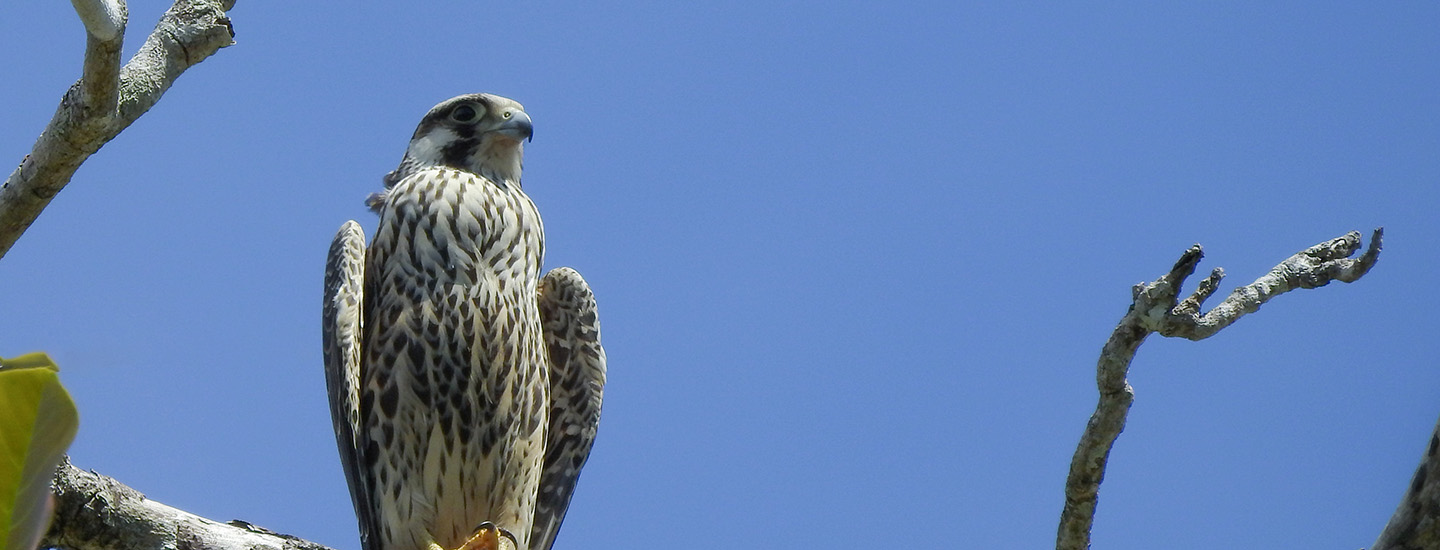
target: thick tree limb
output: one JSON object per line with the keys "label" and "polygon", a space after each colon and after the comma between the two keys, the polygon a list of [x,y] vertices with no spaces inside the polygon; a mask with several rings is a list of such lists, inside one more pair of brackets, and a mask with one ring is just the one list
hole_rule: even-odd
{"label": "thick tree limb", "polygon": [[54,520],[41,546],[78,550],[244,550],[258,549],[289,550],[331,550],[324,546],[288,535],[279,534],[238,520],[222,523],[199,517],[154,501],[109,477],[76,469],[66,459],[57,470],[53,485],[56,501]]}
{"label": "thick tree limb", "polygon": [[1440,423],[1437,423],[1421,461],[1399,506],[1373,546],[1372,550],[1440,549],[1440,515]]}
{"label": "thick tree limb", "polygon": [[120,0],[71,0],[87,30],[87,46],[82,78],[65,93],[53,118],[28,154],[0,187],[0,257],[4,256],[86,159],[151,108],[182,72],[233,42],[234,33],[225,11],[233,6],[233,0],[177,0],[164,15],[139,51],[123,68],[118,67],[126,16],[125,4]]}
{"label": "thick tree limb", "polygon": [[[1360,234],[1356,231],[1295,254],[1249,285],[1236,289],[1227,299],[1202,316],[1198,309],[1216,291],[1224,270],[1217,269],[1199,283],[1195,292],[1182,300],[1178,298],[1181,285],[1194,272],[1203,255],[1200,245],[1190,247],[1168,273],[1153,282],[1134,286],[1133,303],[1105,345],[1096,368],[1100,399],[1073,457],[1065,489],[1066,499],[1057,535],[1057,550],[1087,550],[1100,488],[1111,448],[1123,429],[1134,392],[1125,380],[1135,352],[1150,333],[1199,340],[1210,336],[1279,295],[1297,288],[1317,288],[1333,281],[1352,282],[1363,276],[1376,263],[1382,244],[1382,229],[1375,229],[1369,249],[1357,259],[1349,258],[1360,249]],[[1440,488],[1429,494],[1431,506],[1440,505]]]}

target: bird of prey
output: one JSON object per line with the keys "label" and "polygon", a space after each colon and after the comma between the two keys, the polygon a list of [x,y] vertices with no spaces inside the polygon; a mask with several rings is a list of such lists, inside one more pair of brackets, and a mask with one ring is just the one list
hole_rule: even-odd
{"label": "bird of prey", "polygon": [[542,276],[543,226],[535,206],[521,188],[523,143],[533,135],[531,120],[518,102],[487,93],[455,97],[432,108],[419,123],[399,167],[384,178],[385,190],[366,201],[379,215],[379,229],[367,250],[362,228],[353,220],[343,225],[330,247],[324,280],[323,335],[326,382],[338,446],[359,524],[363,550],[550,550],[595,436],[606,375],[593,293],[575,270],[559,267]]}

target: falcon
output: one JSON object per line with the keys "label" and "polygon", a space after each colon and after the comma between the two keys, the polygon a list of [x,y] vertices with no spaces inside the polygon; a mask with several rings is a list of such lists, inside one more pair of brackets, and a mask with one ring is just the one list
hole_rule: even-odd
{"label": "falcon", "polygon": [[455,97],[432,108],[421,120],[397,169],[384,178],[385,189],[365,201],[379,216],[379,228],[367,249],[363,231],[353,219],[342,226],[329,250],[324,279],[323,338],[326,383],[338,446],[365,550],[550,550],[597,432],[605,375],[605,362],[593,294],[576,270],[561,267],[541,275],[544,239],[541,217],[521,186],[523,144],[533,136],[532,121],[518,102],[487,93]]}

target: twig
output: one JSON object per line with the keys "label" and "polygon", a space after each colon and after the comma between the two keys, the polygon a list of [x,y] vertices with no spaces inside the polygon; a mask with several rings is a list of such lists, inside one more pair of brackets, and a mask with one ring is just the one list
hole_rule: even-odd
{"label": "twig", "polygon": [[[1356,231],[1297,253],[1254,282],[1238,289],[1213,309],[1201,316],[1199,309],[1216,290],[1225,273],[1218,268],[1199,283],[1195,292],[1182,300],[1178,298],[1181,285],[1194,272],[1204,253],[1199,245],[1190,247],[1168,273],[1153,282],[1134,286],[1133,303],[1105,345],[1096,369],[1100,398],[1073,457],[1065,489],[1066,499],[1057,535],[1057,550],[1087,550],[1100,488],[1111,448],[1124,427],[1134,392],[1125,379],[1136,351],[1150,333],[1196,340],[1207,338],[1279,295],[1297,288],[1317,288],[1333,281],[1352,282],[1363,276],[1376,263],[1382,244],[1382,229],[1375,229],[1369,249],[1357,259],[1350,258],[1360,247],[1360,234]],[[1433,503],[1440,494],[1438,488],[1431,496]]]}
{"label": "twig", "polygon": [[0,257],[4,256],[86,159],[151,108],[182,72],[233,42],[233,30],[225,13],[234,1],[206,0],[177,0],[164,15],[139,51],[123,68],[118,67],[127,9],[122,0],[71,0],[87,31],[87,46],[82,78],[65,93],[52,119],[27,155],[0,187]]}
{"label": "twig", "polygon": [[[1202,283],[1196,293],[1181,304],[1184,308],[1167,314],[1162,310],[1152,311],[1159,314],[1143,317],[1148,327],[1164,336],[1199,340],[1209,337],[1247,314],[1255,311],[1274,297],[1297,288],[1317,288],[1334,281],[1353,282],[1368,272],[1377,260],[1382,244],[1382,229],[1377,229],[1373,234],[1369,249],[1358,258],[1349,258],[1361,248],[1361,235],[1353,231],[1339,238],[1314,246],[1294,255],[1251,284],[1238,288],[1220,304],[1204,315],[1199,315],[1198,308],[1215,288],[1224,273],[1218,269]],[[1202,294],[1208,284],[1209,291]]]}
{"label": "twig", "polygon": [[154,501],[109,477],[75,468],[67,459],[57,469],[53,484],[56,500],[54,520],[41,546],[75,550],[229,550],[250,549],[331,550],[325,546],[287,535],[276,533],[238,520],[222,523],[197,516]]}

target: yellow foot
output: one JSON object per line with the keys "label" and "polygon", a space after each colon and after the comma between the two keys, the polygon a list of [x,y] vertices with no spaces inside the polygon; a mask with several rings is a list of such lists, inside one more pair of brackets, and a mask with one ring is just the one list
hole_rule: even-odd
{"label": "yellow foot", "polygon": [[481,523],[477,528],[476,532],[472,537],[455,550],[516,550],[518,546],[513,535],[506,530],[498,527],[489,521]]}

